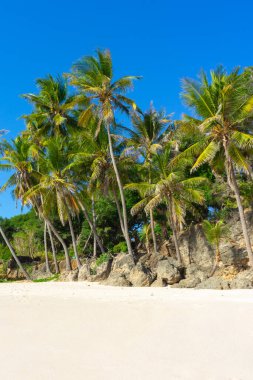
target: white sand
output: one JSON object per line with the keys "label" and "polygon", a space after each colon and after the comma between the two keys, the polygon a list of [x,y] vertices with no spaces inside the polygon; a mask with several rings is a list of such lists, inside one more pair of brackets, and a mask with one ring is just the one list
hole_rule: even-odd
{"label": "white sand", "polygon": [[80,283],[13,283],[0,285],[0,337],[1,341],[0,362],[0,379],[7,380],[92,380],[147,380],[151,379],[160,380],[189,380],[253,380],[253,290],[226,291],[196,290],[160,288],[118,288]]}

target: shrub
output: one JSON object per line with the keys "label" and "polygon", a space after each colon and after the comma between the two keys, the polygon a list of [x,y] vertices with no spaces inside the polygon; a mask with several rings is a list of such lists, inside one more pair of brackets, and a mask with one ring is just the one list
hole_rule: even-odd
{"label": "shrub", "polygon": [[105,253],[104,253],[100,255],[98,259],[97,257],[96,263],[96,267],[97,267],[103,264],[103,263],[108,261],[110,257],[109,254]]}
{"label": "shrub", "polygon": [[123,252],[126,253],[127,251],[127,245],[125,241],[123,241],[119,243],[114,246],[112,250],[114,254],[115,253]]}

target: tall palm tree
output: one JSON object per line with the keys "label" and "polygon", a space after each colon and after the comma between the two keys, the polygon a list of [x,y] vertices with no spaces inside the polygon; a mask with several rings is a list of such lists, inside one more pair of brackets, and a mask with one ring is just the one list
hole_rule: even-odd
{"label": "tall palm tree", "polygon": [[35,136],[42,138],[46,138],[46,136],[65,135],[69,132],[78,128],[75,116],[73,111],[76,103],[76,97],[68,95],[68,87],[67,80],[59,75],[55,79],[50,75],[45,78],[37,79],[36,83],[39,90],[38,94],[27,93],[22,96],[26,99],[33,105],[33,111],[31,114],[22,116],[26,121],[27,129]]}
{"label": "tall palm tree", "polygon": [[[43,207],[43,211],[45,215],[50,215],[50,211],[52,211],[52,201],[56,203],[59,218],[63,225],[68,221],[72,239],[73,248],[78,267],[82,265],[77,251],[76,242],[71,218],[79,214],[80,210],[75,194],[77,190],[76,190],[75,186],[67,176],[65,171],[67,156],[66,145],[65,140],[58,137],[49,139],[44,144],[46,149],[44,151],[40,156],[38,165],[41,175],[39,183],[29,189],[24,196],[24,200],[29,200],[35,196],[41,195]],[[67,262],[67,270],[71,269],[70,266],[71,266],[69,258],[66,258]]]}
{"label": "tall palm tree", "polygon": [[187,122],[195,126],[200,133],[201,137],[198,142],[194,144],[184,151],[178,158],[180,159],[184,156],[194,155],[198,157],[191,171],[198,169],[202,164],[208,162],[214,167],[218,159],[225,163],[225,170],[228,184],[234,194],[237,204],[250,265],[253,266],[253,257],[251,244],[236,176],[236,169],[247,173],[251,173],[250,163],[248,159],[248,154],[253,147],[252,121],[253,111],[253,91],[250,71],[247,70],[241,73],[238,68],[227,74],[223,68],[220,67],[214,71],[211,71],[211,80],[209,81],[207,76],[203,71],[198,82],[189,78],[183,80],[183,91],[182,95],[185,103],[193,109],[195,113],[195,118],[187,117]]}
{"label": "tall palm tree", "polygon": [[26,279],[30,281],[31,279],[30,275],[29,274],[22,265],[12,246],[3,230],[1,226],[0,229],[0,233],[2,236],[11,253],[11,254],[13,257],[18,266],[23,273]]}
{"label": "tall palm tree", "polygon": [[133,80],[140,78],[135,76],[125,76],[113,82],[113,71],[111,55],[108,50],[103,51],[97,50],[97,57],[86,57],[73,66],[72,73],[68,75],[72,85],[76,86],[90,103],[88,107],[81,113],[79,120],[79,124],[85,126],[90,117],[95,114],[99,120],[97,131],[99,131],[103,122],[106,127],[108,138],[110,154],[120,193],[123,215],[125,234],[125,238],[129,253],[133,255],[129,234],[126,205],[123,186],[114,155],[113,145],[111,133],[111,129],[115,124],[115,111],[120,111],[128,114],[131,108],[136,108],[135,102],[124,95],[133,85]]}
{"label": "tall palm tree", "polygon": [[[1,149],[3,152],[2,162],[0,165],[0,170],[9,170],[13,171],[6,183],[2,186],[1,191],[3,191],[9,188],[14,188],[14,194],[16,199],[20,200],[23,205],[24,203],[24,196],[32,187],[38,184],[41,176],[37,169],[37,161],[39,153],[39,147],[30,140],[29,136],[24,135],[18,137],[10,142],[3,141],[1,145]],[[57,239],[59,240],[63,247],[67,262],[67,267],[70,266],[67,246],[51,222],[44,214],[43,207],[41,200],[41,195],[37,195],[29,197],[29,204],[42,219],[47,222],[48,227],[52,230]]]}
{"label": "tall palm tree", "polygon": [[[125,237],[125,228],[122,215],[122,211],[118,197],[118,193],[116,189],[117,185],[117,182],[112,162],[107,139],[106,138],[106,130],[102,127],[95,140],[91,131],[85,131],[82,135],[82,143],[78,148],[78,152],[74,154],[74,160],[73,165],[82,165],[84,164],[89,166],[89,169],[85,172],[89,175],[87,176],[88,186],[88,192],[93,196],[97,193],[101,193],[105,196],[112,196],[115,202],[119,218],[121,228],[123,236]],[[135,160],[134,156],[127,157],[122,150],[122,155],[120,152],[119,145],[113,148],[118,153],[114,156],[116,161],[118,170],[122,178],[129,177]],[[113,141],[115,140],[115,135]]]}
{"label": "tall palm tree", "polygon": [[[142,168],[146,175],[146,179],[151,185],[152,181],[152,157],[164,144],[169,138],[171,126],[167,115],[161,111],[159,112],[155,110],[152,104],[151,105],[149,111],[143,114],[142,112],[134,112],[132,116],[132,128],[123,128],[128,132],[129,136],[127,143],[126,153],[131,155],[132,151],[138,152],[137,153],[142,163]],[[150,223],[154,252],[157,253],[157,243],[155,233],[153,210],[150,208]]]}
{"label": "tall palm tree", "polygon": [[193,177],[189,178],[185,169],[186,163],[181,161],[177,168],[171,165],[171,161],[174,156],[174,151],[172,143],[168,143],[165,148],[154,156],[154,165],[156,169],[157,176],[153,179],[153,183],[146,182],[134,183],[126,185],[125,188],[136,190],[139,192],[142,198],[132,209],[132,213],[135,213],[144,208],[148,212],[156,207],[160,204],[166,204],[168,213],[169,224],[171,228],[178,261],[182,264],[182,260],[178,240],[178,225],[184,222],[184,218],[187,208],[193,212],[194,212],[194,205],[203,204],[204,200],[204,194],[201,188],[202,185],[207,183],[207,179],[203,177]]}

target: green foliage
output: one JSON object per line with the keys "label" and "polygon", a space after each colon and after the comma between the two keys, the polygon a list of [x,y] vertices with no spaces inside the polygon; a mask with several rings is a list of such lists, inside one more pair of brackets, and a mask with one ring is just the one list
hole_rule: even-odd
{"label": "green foliage", "polygon": [[50,277],[39,279],[34,280],[32,281],[37,283],[45,282],[56,281],[58,280],[60,275],[58,274],[56,274]]}
{"label": "green foliage", "polygon": [[115,253],[123,252],[126,253],[127,251],[127,246],[125,241],[122,241],[120,242],[114,246],[112,250],[114,254]]}
{"label": "green foliage", "polygon": [[223,221],[220,220],[215,223],[211,223],[210,221],[204,219],[203,224],[203,229],[206,237],[209,243],[214,246],[217,247],[219,246],[221,239],[223,239],[227,237],[229,231],[227,226],[225,225]]}
{"label": "green foliage", "polygon": [[[26,129],[12,141],[2,141],[1,146],[2,157],[0,170],[11,170],[9,178],[0,190],[12,189],[16,199],[30,207],[30,212],[8,219],[0,218],[0,224],[17,253],[44,258],[44,221],[50,221],[66,244],[69,256],[73,257],[76,237],[80,256],[93,256],[94,229],[106,253],[100,254],[101,245],[97,244],[98,255],[97,266],[109,259],[109,253],[127,252],[127,246],[124,240],[128,234],[135,249],[142,240],[148,249],[153,237],[151,231],[155,225],[155,237],[167,239],[170,234],[176,240],[176,235],[181,229],[210,217],[225,220],[241,199],[244,207],[252,207],[253,183],[251,177],[253,142],[252,124],[253,104],[252,67],[244,70],[235,69],[228,73],[221,66],[209,74],[202,72],[198,80],[184,79],[182,97],[194,116],[184,115],[182,120],[170,120],[166,112],[157,110],[151,105],[148,111],[142,112],[131,98],[126,97],[127,91],[132,89],[136,76],[126,76],[114,81],[112,58],[109,51],[98,51],[94,57],[85,57],[76,63],[69,74],[56,77],[49,76],[37,80],[37,93],[23,95],[32,104],[32,112],[24,117]],[[222,222],[212,223],[205,221],[204,228],[210,242],[223,238],[226,230]],[[0,260],[6,263],[11,256],[1,237],[0,242]],[[64,259],[63,245],[53,236],[58,259]],[[126,208],[128,229],[122,232],[124,204]],[[52,260],[51,243],[47,235],[48,256]],[[120,125],[118,117],[121,111],[128,119],[123,118],[125,125]],[[69,84],[75,87],[74,96],[69,88]],[[75,237],[69,233],[72,223]],[[234,194],[238,184],[240,194]],[[117,183],[122,183],[124,190]],[[90,224],[94,224],[93,232]]]}
{"label": "green foliage", "polygon": [[104,263],[109,261],[110,257],[111,256],[107,253],[104,253],[100,255],[99,258],[96,259],[96,266],[98,267]]}
{"label": "green foliage", "polygon": [[11,254],[9,249],[5,244],[4,246],[1,242],[0,245],[0,260],[7,261],[11,258]]}

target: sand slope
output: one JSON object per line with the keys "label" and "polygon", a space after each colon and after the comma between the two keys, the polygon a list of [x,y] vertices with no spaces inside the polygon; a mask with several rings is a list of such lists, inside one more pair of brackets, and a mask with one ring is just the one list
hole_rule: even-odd
{"label": "sand slope", "polygon": [[49,380],[54,379],[67,380],[119,380],[180,379],[207,380],[253,380],[253,290],[220,291],[159,288],[117,288],[81,283],[44,283],[30,284],[20,283],[18,284],[0,284],[0,324],[1,352],[0,379],[11,380]]}

